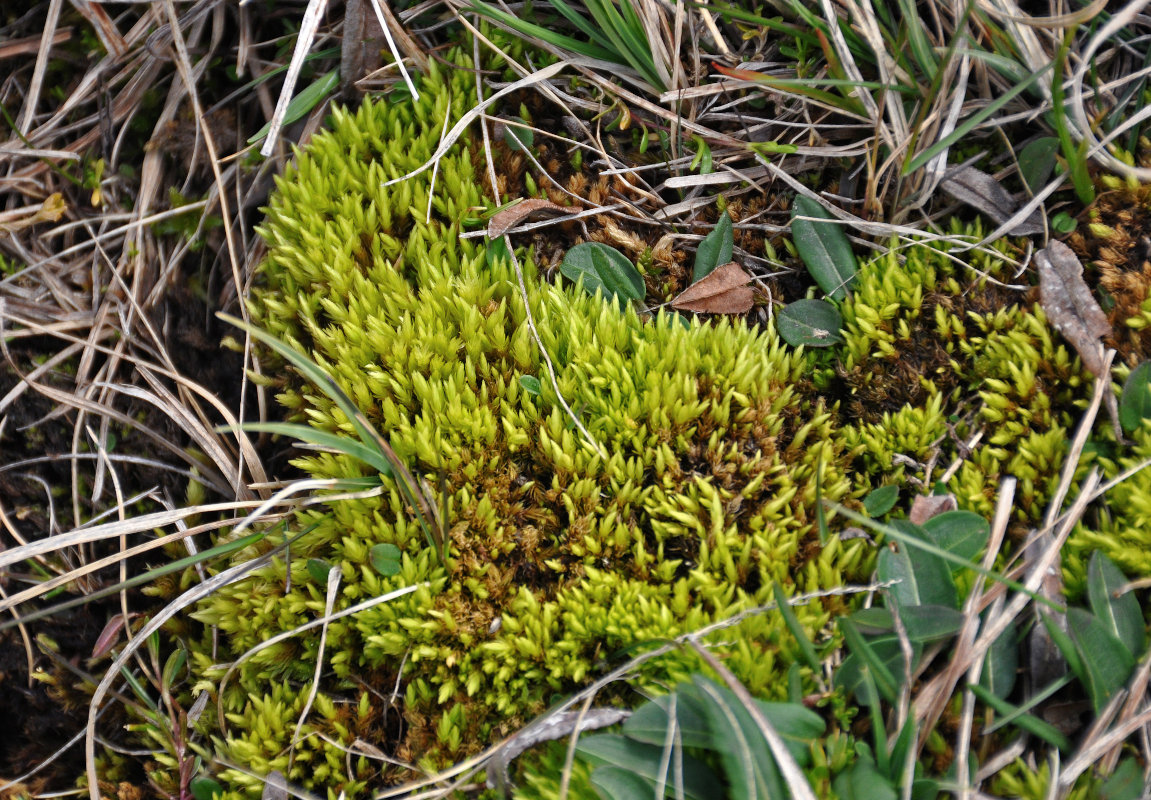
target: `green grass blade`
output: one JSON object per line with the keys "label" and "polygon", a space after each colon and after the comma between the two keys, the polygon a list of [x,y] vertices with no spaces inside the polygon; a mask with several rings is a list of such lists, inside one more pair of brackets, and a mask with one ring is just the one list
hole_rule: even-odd
{"label": "green grass blade", "polygon": [[910,160],[901,171],[906,176],[924,166],[936,156],[970,134],[973,129],[998,111],[1020,94],[1035,84],[1052,67],[1048,65],[1037,70],[1029,75],[1029,77],[959,124],[950,134]]}
{"label": "green grass blade", "polygon": [[772,586],[777,605],[786,625],[799,645],[802,656],[810,668],[818,675],[820,670],[820,662],[813,644],[801,625],[779,582],[775,581]]}
{"label": "green grass blade", "polygon": [[[555,47],[594,59],[612,62],[618,61],[619,55],[599,45],[579,40],[523,20],[479,0],[472,0],[471,5],[476,12],[505,26],[522,36],[535,37]],[[601,39],[598,35],[594,35],[593,41]],[[582,24],[587,25],[586,20],[581,19]]]}
{"label": "green grass blade", "polygon": [[1071,748],[1069,740],[1053,726],[1046,722],[1029,714],[1023,713],[1006,701],[1000,699],[985,688],[976,684],[968,684],[967,688],[983,703],[991,708],[998,714],[1011,715],[1013,724],[1063,752],[1069,752]]}
{"label": "green grass blade", "polygon": [[[348,455],[374,468],[380,473],[389,477],[393,475],[392,465],[376,449],[352,438],[317,429],[307,425],[288,423],[253,423],[243,423],[239,428],[247,432],[265,432],[297,439],[303,442],[331,449]],[[223,425],[215,429],[217,433],[224,433],[231,430],[231,426]]]}
{"label": "green grass blade", "polygon": [[[286,109],[283,120],[284,125],[290,124],[302,118],[332,93],[339,84],[340,77],[338,69],[326,73],[303,90],[290,101]],[[254,144],[262,141],[267,135],[271,127],[270,121],[254,135],[248,139],[248,144]]]}

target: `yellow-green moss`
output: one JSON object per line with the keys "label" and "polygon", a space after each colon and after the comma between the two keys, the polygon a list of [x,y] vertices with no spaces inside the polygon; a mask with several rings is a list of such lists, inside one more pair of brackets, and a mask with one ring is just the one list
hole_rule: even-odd
{"label": "yellow-green moss", "polygon": [[[432,485],[446,484],[450,513],[449,558],[439,565],[396,491],[300,513],[295,530],[311,529],[292,545],[290,567],[280,560],[204,602],[195,617],[219,629],[221,653],[193,657],[200,676],[214,681],[222,671],[211,666],[323,613],[323,589],[309,577],[305,560],[319,557],[343,570],[338,609],[398,587],[427,583],[412,594],[329,625],[322,696],[357,709],[368,692],[390,693],[398,680],[404,725],[400,740],[385,741],[380,716],[348,714],[326,734],[346,746],[357,736],[367,736],[401,760],[439,767],[506,735],[639,643],[669,638],[770,599],[773,580],[799,593],[866,577],[865,543],[819,545],[814,531],[817,469],[825,498],[842,501],[851,493],[843,468],[850,455],[834,433],[833,411],[799,392],[808,358],[785,347],[773,333],[726,322],[685,326],[674,316],[641,317],[597,296],[543,282],[528,263],[525,278],[538,331],[556,366],[560,391],[609,456],[603,459],[573,428],[540,364],[512,267],[476,241],[459,239],[462,221],[495,204],[482,196],[467,141],[441,160],[427,222],[431,172],[388,188],[381,184],[420,165],[435,150],[445,115],[458,118],[475,89],[470,73],[430,74],[416,103],[403,97],[334,113],[330,132],[320,134],[281,180],[261,232],[269,245],[252,311],[259,324],[313,356],[389,439],[400,458]],[[311,680],[319,637],[307,634],[267,649],[242,663],[220,701],[233,724],[215,743],[224,756],[253,756],[252,730],[260,728],[260,762],[317,791],[398,777],[366,765],[319,780],[311,763],[288,770],[284,758],[293,727],[251,697],[295,698]],[[734,672],[760,696],[781,698],[797,647],[778,615],[764,615],[725,632],[719,649]],[[348,422],[316,389],[285,376],[279,400],[314,426],[348,432]],[[685,651],[650,662],[632,684],[654,689],[680,681],[702,664]],[[323,453],[299,459],[298,464],[317,478],[362,475],[363,465]],[[394,543],[404,551],[401,574],[386,579],[372,569],[368,551],[377,543]],[[841,605],[833,600],[798,609],[799,620],[814,638]],[[543,393],[525,392],[520,377],[539,377]]]}
{"label": "yellow-green moss", "polygon": [[[292,734],[315,668],[319,636],[298,635],[243,661],[218,700],[230,724],[213,735],[215,753],[262,770],[278,769],[305,789],[354,795],[409,774],[341,751],[362,737],[398,760],[435,768],[480,750],[585,683],[636,645],[677,635],[770,599],[773,580],[799,593],[867,578],[872,560],[864,540],[819,542],[815,529],[817,470],[824,499],[853,502],[875,485],[925,477],[922,463],[963,458],[949,485],[965,508],[988,514],[1002,476],[1020,477],[1018,521],[1036,522],[1058,473],[1067,434],[1087,385],[1082,370],[1033,302],[974,277],[942,253],[920,244],[882,255],[861,268],[855,295],[843,305],[846,344],[830,356],[799,353],[782,345],[772,328],[751,331],[743,322],[684,323],[664,313],[648,316],[541,278],[529,260],[524,267],[527,295],[542,341],[555,363],[559,389],[608,457],[585,441],[561,407],[528,330],[518,280],[508,261],[461,231],[497,201],[482,195],[478,155],[466,138],[440,161],[434,189],[431,171],[390,187],[383,184],[422,165],[475,93],[471,73],[434,68],[415,102],[403,94],[334,114],[330,131],[318,135],[278,184],[261,233],[269,247],[251,309],[256,322],[318,361],[385,436],[410,469],[447,493],[449,556],[440,564],[396,489],[297,514],[290,562],[278,560],[206,600],[194,615],[220,632],[216,648],[193,653],[191,663],[202,684],[216,686],[226,663],[276,633],[308,623],[324,612],[324,590],[308,575],[307,558],[320,558],[342,570],[337,610],[400,587],[419,586],[413,593],[330,624],[319,696],[304,728],[312,737],[289,758]],[[798,648],[779,616],[765,613],[724,632],[716,651],[755,695],[781,699]],[[315,427],[350,434],[350,424],[325,396],[293,375],[273,373],[283,405]],[[695,654],[680,652],[647,663],[630,685],[657,692],[702,668]],[[315,453],[296,462],[314,477],[360,477],[366,467],[344,456]],[[797,609],[800,623],[816,641],[843,602],[832,599]],[[370,565],[370,550],[384,542],[403,551],[401,573],[385,578]],[[995,254],[976,256],[974,267],[1002,279],[1007,269]],[[225,771],[230,792],[255,794],[259,784]],[[979,429],[984,435],[971,454],[958,445]],[[820,382],[833,384],[834,404],[812,391]],[[532,778],[529,791],[547,797],[551,786]],[[541,393],[524,390],[525,375],[539,379]],[[813,381],[816,363],[838,365]]]}

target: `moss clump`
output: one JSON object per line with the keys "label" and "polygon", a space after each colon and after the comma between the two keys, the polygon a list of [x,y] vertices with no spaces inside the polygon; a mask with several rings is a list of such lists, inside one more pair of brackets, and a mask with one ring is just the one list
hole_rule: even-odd
{"label": "moss clump", "polygon": [[[415,593],[329,625],[322,692],[332,707],[361,708],[366,698],[400,687],[403,725],[388,737],[382,711],[309,717],[344,746],[361,736],[400,760],[439,767],[507,734],[637,643],[670,637],[770,599],[773,580],[799,591],[835,586],[865,574],[863,543],[820,545],[814,531],[817,469],[824,497],[839,501],[851,493],[843,468],[850,455],[834,434],[831,412],[798,392],[808,359],[783,347],[773,331],[753,332],[742,324],[684,325],[673,315],[642,318],[599,297],[543,283],[527,265],[527,293],[542,341],[556,364],[559,389],[608,456],[583,441],[558,403],[528,330],[516,275],[504,257],[460,236],[462,221],[495,203],[481,195],[467,142],[441,160],[434,191],[430,172],[391,187],[381,184],[420,165],[434,151],[445,116],[457,118],[474,89],[470,73],[434,71],[423,83],[419,102],[399,97],[334,114],[331,131],[318,136],[280,182],[263,230],[269,250],[252,310],[260,325],[312,355],[356,402],[414,472],[446,487],[450,543],[447,561],[438,564],[396,491],[299,514],[291,564],[278,561],[206,601],[195,616],[218,627],[222,653],[194,655],[197,670],[208,681],[221,675],[210,663],[234,658],[270,635],[308,622],[323,611],[323,588],[309,578],[305,560],[319,557],[343,570],[338,609],[402,586],[420,585]],[[293,728],[250,697],[280,696],[287,708],[311,681],[319,637],[298,636],[243,661],[219,701],[234,726],[217,735],[216,748],[226,758],[250,757],[252,730],[259,729],[266,763],[305,787],[353,791],[365,780],[395,780],[399,769],[333,765],[323,780],[288,751]],[[759,615],[724,633],[726,663],[760,696],[780,698],[795,646],[780,617]],[[348,432],[340,411],[298,379],[284,377],[280,401],[316,427]],[[701,667],[696,656],[681,652],[649,663],[634,686],[671,685]],[[297,462],[316,477],[362,476],[363,464],[323,453]],[[370,548],[391,542],[404,551],[401,574],[385,579],[370,566]],[[841,601],[798,609],[802,624],[816,637]],[[538,396],[523,389],[522,377],[537,376],[544,387]]]}
{"label": "moss clump", "polygon": [[[845,344],[837,371],[853,423],[841,429],[847,446],[859,453],[858,468],[874,477],[876,485],[912,479],[931,485],[955,459],[959,460],[946,488],[957,495],[960,506],[990,517],[1000,481],[1009,474],[1019,479],[1015,520],[1020,524],[1038,523],[1058,476],[1068,436],[1090,381],[1078,360],[1049,327],[1042,309],[1026,293],[1002,288],[1008,277],[1005,261],[1012,249],[1004,240],[992,252],[963,253],[969,267],[943,250],[917,244],[903,251],[891,250],[861,267],[855,294],[844,304]],[[964,230],[955,225],[951,233],[982,237],[978,225]]]}
{"label": "moss clump", "polygon": [[[461,237],[462,230],[498,202],[480,193],[479,156],[466,139],[440,161],[435,185],[430,172],[386,186],[431,158],[445,124],[461,116],[474,89],[470,72],[432,70],[417,102],[401,94],[335,116],[279,183],[262,233],[269,246],[251,312],[262,326],[316,360],[387,437],[399,457],[432,486],[441,486],[448,520],[446,559],[436,558],[393,483],[377,496],[341,500],[296,515],[290,561],[278,560],[204,601],[195,616],[219,631],[218,649],[201,648],[190,660],[203,686],[215,687],[227,724],[213,733],[219,757],[280,771],[298,786],[352,795],[411,775],[395,761],[436,768],[498,740],[644,642],[666,639],[771,599],[774,580],[795,592],[837,587],[870,573],[871,556],[862,540],[820,542],[815,532],[817,473],[825,499],[853,502],[875,484],[936,479],[929,464],[961,459],[948,484],[963,507],[988,514],[1002,476],[1021,477],[1017,522],[1034,523],[1052,489],[1085,378],[1028,297],[973,280],[945,254],[920,245],[882,255],[861,269],[856,294],[844,305],[846,344],[838,353],[814,356],[783,348],[773,329],[751,330],[742,322],[690,323],[665,314],[646,317],[576,288],[548,284],[526,263],[526,299],[556,369],[558,388],[597,443],[586,442],[560,404],[529,331],[520,283],[504,252]],[[716,649],[754,695],[780,699],[798,649],[778,615],[758,615],[725,632]],[[401,587],[418,587],[408,595],[329,624],[319,697],[300,730],[308,745],[292,744],[318,658],[319,636],[297,635],[240,660],[226,689],[218,690],[223,667],[272,635],[304,625],[324,612],[324,588],[309,576],[308,559],[321,559],[342,573],[337,610]],[[324,430],[351,434],[351,425],[327,398],[292,374],[282,374],[279,398],[295,415]],[[646,662],[630,687],[658,692],[702,667],[693,653],[680,652]],[[296,462],[315,478],[359,477],[367,467],[344,456],[318,453]],[[816,640],[842,601],[832,598],[797,610],[800,622]],[[371,548],[391,544],[403,552],[400,573],[385,577],[371,566]],[[344,752],[358,738],[384,750],[391,766]],[[976,256],[975,268],[1002,279],[1005,269],[995,254]],[[228,771],[229,789],[254,794],[258,785]],[[842,404],[828,407],[812,390],[822,385],[840,393]],[[552,787],[530,770],[523,783],[541,797]],[[983,436],[971,453],[960,446],[978,430]],[[635,699],[618,686],[600,699]]]}

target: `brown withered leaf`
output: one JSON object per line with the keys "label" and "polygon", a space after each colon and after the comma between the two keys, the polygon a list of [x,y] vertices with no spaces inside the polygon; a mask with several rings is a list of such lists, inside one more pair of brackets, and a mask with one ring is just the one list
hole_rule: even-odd
{"label": "brown withered leaf", "polygon": [[[1021,204],[992,176],[968,165],[948,171],[939,187],[957,200],[971,206],[990,217],[998,224],[1004,224],[1016,214]],[[1011,235],[1030,235],[1045,232],[1041,211],[1037,208],[1027,217],[1017,223],[1007,232]]]}
{"label": "brown withered leaf", "polygon": [[715,314],[741,314],[751,310],[754,300],[754,293],[749,284],[753,278],[736,262],[732,261],[718,267],[703,278],[690,286],[669,304],[676,310]]}
{"label": "brown withered leaf", "polygon": [[572,210],[543,199],[525,199],[498,212],[491,217],[488,227],[488,236],[491,241],[501,237],[508,231],[537,213],[544,212],[555,214],[567,213]]}
{"label": "brown withered leaf", "polygon": [[1077,351],[1085,367],[1097,377],[1104,377],[1104,351],[1100,340],[1111,333],[1111,326],[1082,277],[1083,266],[1072,250],[1061,242],[1053,241],[1046,248],[1036,251],[1035,258],[1039,273],[1040,291],[1040,303],[1053,326]]}
{"label": "brown withered leaf", "polygon": [[954,494],[949,493],[944,495],[925,495],[917,496],[914,500],[909,515],[909,521],[916,525],[922,525],[932,518],[946,512],[957,510],[958,506],[956,498]]}

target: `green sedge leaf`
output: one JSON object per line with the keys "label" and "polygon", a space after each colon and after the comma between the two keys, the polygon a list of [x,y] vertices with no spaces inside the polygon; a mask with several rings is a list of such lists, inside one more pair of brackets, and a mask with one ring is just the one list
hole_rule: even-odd
{"label": "green sedge leaf", "polygon": [[818,674],[820,667],[820,662],[812,642],[801,625],[782,588],[777,580],[773,584],[774,596],[779,610],[789,630],[799,645],[801,654],[810,668]]}
{"label": "green sedge leaf", "polygon": [[982,685],[968,685],[968,687],[977,698],[1000,715],[1013,715],[1012,724],[1064,752],[1069,752],[1071,748],[1069,740],[1052,725],[1030,714],[1022,713],[1014,706],[1006,701],[999,698]]}
{"label": "green sedge leaf", "polygon": [[[309,113],[335,90],[339,83],[340,77],[338,68],[329,72],[319,78],[298,94],[290,101],[286,109],[282,124],[286,126],[302,118]],[[257,133],[248,139],[248,144],[255,144],[261,142],[267,135],[271,127],[271,121],[262,127]]]}

